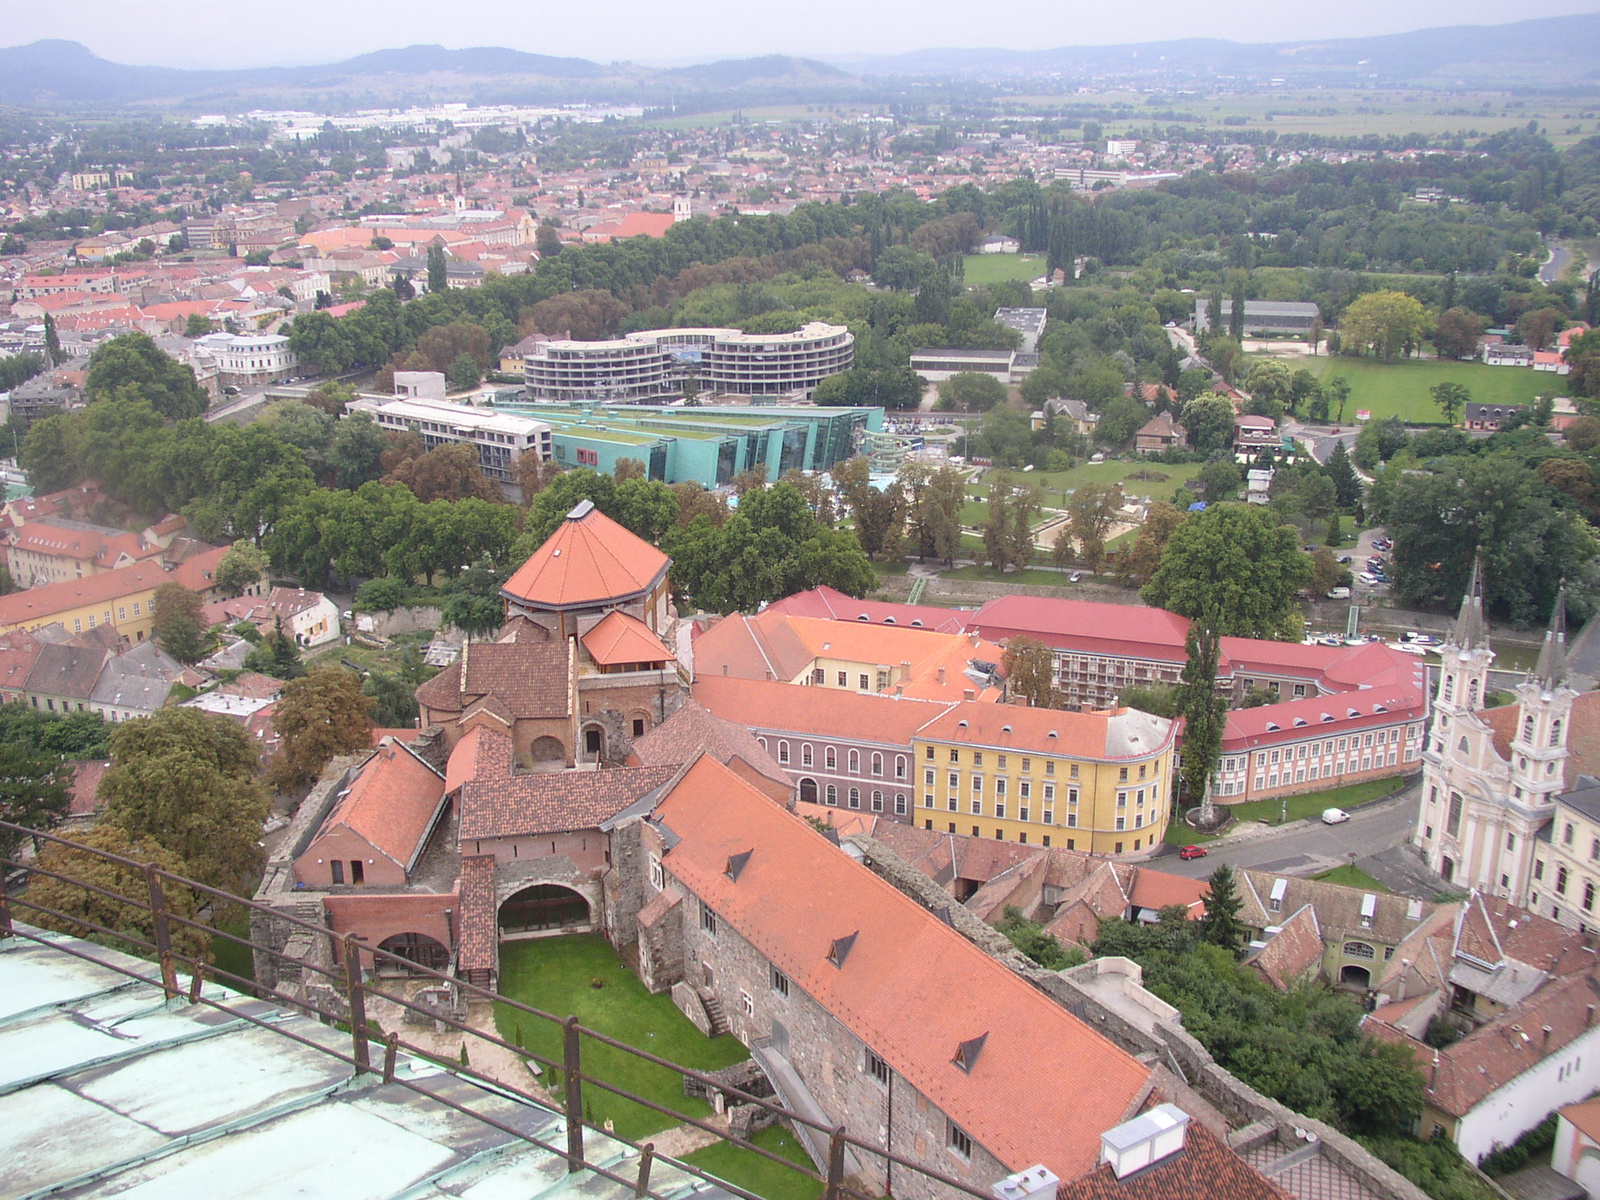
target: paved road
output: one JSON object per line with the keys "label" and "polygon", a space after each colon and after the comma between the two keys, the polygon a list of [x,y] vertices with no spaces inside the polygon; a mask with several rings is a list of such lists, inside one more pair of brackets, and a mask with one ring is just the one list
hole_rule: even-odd
{"label": "paved road", "polygon": [[1538,272],[1541,283],[1551,284],[1560,279],[1572,257],[1572,253],[1558,242],[1549,242],[1550,256]]}
{"label": "paved road", "polygon": [[[1347,823],[1329,826],[1315,819],[1295,823],[1259,836],[1235,841],[1226,839],[1210,848],[1206,858],[1183,861],[1172,848],[1150,863],[1163,872],[1194,878],[1206,877],[1220,864],[1298,875],[1313,874],[1351,861],[1351,852],[1364,870],[1369,859],[1395,849],[1408,841],[1420,804],[1420,784],[1412,783],[1399,796],[1355,811]],[[1434,892],[1445,887],[1441,880]]]}

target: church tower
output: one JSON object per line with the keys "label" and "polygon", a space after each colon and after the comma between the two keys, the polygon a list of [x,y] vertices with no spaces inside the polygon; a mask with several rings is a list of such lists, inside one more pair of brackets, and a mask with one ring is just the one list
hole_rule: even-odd
{"label": "church tower", "polygon": [[1517,730],[1511,744],[1512,800],[1549,815],[1556,795],[1564,790],[1564,765],[1572,706],[1579,693],[1568,685],[1565,639],[1565,598],[1562,584],[1533,674],[1516,688],[1520,710]]}
{"label": "church tower", "polygon": [[[1479,710],[1487,693],[1488,674],[1494,655],[1490,647],[1483,607],[1481,559],[1475,562],[1457,621],[1443,648],[1440,669],[1440,686],[1435,702],[1435,713],[1455,718]],[[1448,729],[1449,722],[1434,721],[1436,730]]]}

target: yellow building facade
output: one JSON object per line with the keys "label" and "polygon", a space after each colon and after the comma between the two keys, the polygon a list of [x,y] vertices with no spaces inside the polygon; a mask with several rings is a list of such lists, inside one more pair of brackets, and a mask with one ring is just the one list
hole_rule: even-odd
{"label": "yellow building facade", "polygon": [[59,622],[69,633],[76,634],[109,625],[131,642],[143,641],[153,626],[153,603],[156,590],[165,583],[176,583],[200,594],[204,600],[217,598],[212,575],[229,547],[214,548],[171,567],[158,561],[150,561],[98,574],[34,587],[0,597],[0,633],[34,629]]}
{"label": "yellow building facade", "polygon": [[912,737],[918,785],[916,820],[927,829],[1110,855],[1146,854],[1164,839],[1170,814],[1175,722],[1131,709],[1086,713],[969,702],[958,704]]}

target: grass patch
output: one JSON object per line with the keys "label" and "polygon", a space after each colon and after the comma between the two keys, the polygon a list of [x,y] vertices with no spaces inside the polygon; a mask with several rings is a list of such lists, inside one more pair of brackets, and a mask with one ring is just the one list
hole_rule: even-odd
{"label": "grass patch", "polygon": [[1044,491],[1043,502],[1058,508],[1063,504],[1063,493],[1087,484],[1106,485],[1120,483],[1126,493],[1170,501],[1176,489],[1191,480],[1203,469],[1204,463],[1168,464],[1136,460],[1109,460],[1099,463],[1082,463],[1068,471],[1017,473],[1017,483],[1035,486]]}
{"label": "grass patch", "polygon": [[[1405,780],[1396,777],[1361,782],[1323,791],[1287,797],[1287,820],[1292,822],[1320,815],[1325,809],[1334,807],[1350,810],[1385,798],[1400,790]],[[1281,823],[1285,799],[1274,798],[1230,806],[1229,810],[1237,819],[1275,825]]]}
{"label": "grass patch", "polygon": [[[739,1147],[724,1142],[684,1155],[684,1161],[719,1178],[771,1200],[817,1200],[823,1189],[822,1182],[786,1168]],[[808,1170],[815,1168],[796,1135],[785,1126],[777,1125],[755,1132],[749,1140],[763,1149],[791,1160]]]}
{"label": "grass patch", "polygon": [[984,285],[1007,281],[1029,282],[1045,274],[1046,262],[1044,255],[1030,254],[1003,254],[974,254],[965,256],[964,276],[967,285]]}
{"label": "grass patch", "polygon": [[[213,937],[212,950],[216,968],[247,980],[253,980],[253,955],[250,948],[223,937]],[[248,939],[250,935],[249,910],[241,910],[238,915],[227,921],[219,923],[215,926],[221,932]],[[238,990],[245,986],[231,979],[221,980],[225,986]]]}
{"label": "grass patch", "polygon": [[940,579],[972,580],[1019,585],[1050,586],[1064,588],[1071,586],[1068,582],[1068,575],[1062,572],[1029,568],[1018,572],[1002,572],[986,565],[976,565],[941,571]]}
{"label": "grass patch", "polygon": [[1343,376],[1351,388],[1344,415],[1344,425],[1353,424],[1357,409],[1370,410],[1374,421],[1397,415],[1404,423],[1443,425],[1443,418],[1428,389],[1447,380],[1466,386],[1474,403],[1529,404],[1541,394],[1563,395],[1568,390],[1562,377],[1526,368],[1494,367],[1479,363],[1430,360],[1412,360],[1387,364],[1369,359],[1320,356],[1302,361],[1324,381]]}
{"label": "grass patch", "polygon": [[1391,891],[1368,874],[1352,864],[1344,864],[1314,876],[1315,880],[1327,882],[1360,889],[1369,892],[1387,893]]}
{"label": "grass patch", "polygon": [[[588,1027],[681,1065],[708,1071],[745,1060],[748,1051],[731,1035],[707,1040],[665,995],[652,995],[620,961],[614,949],[598,934],[504,943],[501,947],[500,989],[506,996],[559,1016],[575,1015]],[[712,1111],[704,1101],[683,1095],[681,1075],[586,1038],[581,1046],[585,1072],[680,1113],[703,1117]],[[672,1119],[591,1085],[584,1090],[585,1120],[598,1125],[611,1118],[619,1135],[636,1140],[677,1124]],[[497,1005],[496,1022],[500,1035],[556,1063],[562,1060],[562,1030],[557,1026]],[[554,1086],[556,1073],[546,1069],[545,1082]]]}

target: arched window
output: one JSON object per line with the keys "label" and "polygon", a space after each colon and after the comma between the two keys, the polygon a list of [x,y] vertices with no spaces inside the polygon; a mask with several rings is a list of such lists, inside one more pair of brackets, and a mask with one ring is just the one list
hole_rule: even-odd
{"label": "arched window", "polygon": [[881,777],[883,774],[883,759],[882,754],[878,752],[874,752],[871,757],[871,772],[874,777]]}
{"label": "arched window", "polygon": [[1475,679],[1469,683],[1468,694],[1468,702],[1469,706],[1475,707],[1478,702],[1479,685],[1477,680]]}
{"label": "arched window", "polygon": [[1462,753],[1468,753],[1470,749],[1468,739],[1464,736],[1460,738],[1458,745],[1458,751]]}
{"label": "arched window", "polygon": [[762,749],[769,750],[768,741],[764,736],[757,739]]}
{"label": "arched window", "polygon": [[1442,698],[1445,702],[1449,702],[1453,700],[1454,688],[1454,677],[1450,674],[1446,674],[1443,681],[1442,690]]}
{"label": "arched window", "polygon": [[883,812],[884,799],[882,790],[873,790],[871,797],[871,811],[876,812]]}
{"label": "arched window", "polygon": [[813,765],[813,749],[811,743],[803,743],[801,747],[801,759],[802,765],[809,767]]}
{"label": "arched window", "polygon": [[1561,742],[1562,722],[1557,718],[1552,721],[1550,736],[1549,745],[1553,747],[1559,746]]}
{"label": "arched window", "polygon": [[1532,715],[1527,715],[1524,719],[1522,731],[1523,740],[1531,742],[1533,740],[1535,732],[1535,722]]}
{"label": "arched window", "polygon": [[861,805],[861,796],[860,789],[855,787],[850,787],[848,795],[848,806],[852,809],[860,809]]}
{"label": "arched window", "polygon": [[785,740],[780,740],[778,744],[778,760],[780,764],[788,764],[790,761],[790,750],[789,743]]}
{"label": "arched window", "polygon": [[905,755],[897,755],[895,764],[896,768],[895,775],[896,779],[903,780],[907,778],[908,763]]}
{"label": "arched window", "polygon": [[1343,948],[1345,956],[1350,957],[1370,960],[1375,958],[1375,951],[1373,946],[1367,943],[1358,941],[1350,941],[1345,943]]}
{"label": "arched window", "polygon": [[847,761],[847,769],[849,773],[856,774],[860,774],[860,757],[859,752],[855,749],[848,750]]}
{"label": "arched window", "polygon": [[826,769],[831,770],[837,769],[837,756],[835,747],[830,745],[825,748],[824,755],[824,764]]}
{"label": "arched window", "polygon": [[830,806],[837,806],[838,802],[838,795],[836,786],[832,783],[826,784],[825,799],[826,804]]}

